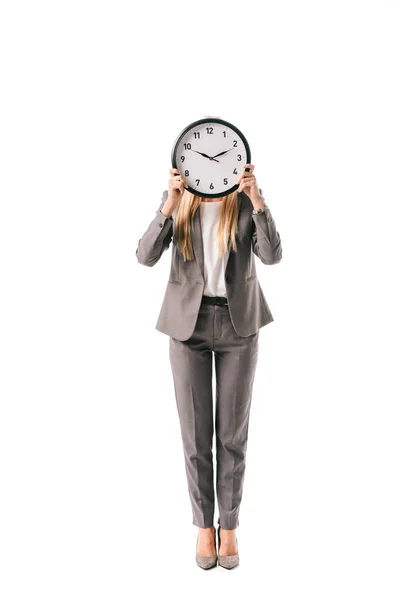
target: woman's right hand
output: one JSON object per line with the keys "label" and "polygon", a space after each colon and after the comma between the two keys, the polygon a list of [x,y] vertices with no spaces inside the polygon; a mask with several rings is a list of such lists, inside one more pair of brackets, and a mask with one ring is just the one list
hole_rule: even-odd
{"label": "woman's right hand", "polygon": [[170,178],[168,184],[168,195],[167,200],[172,207],[174,209],[183,195],[184,192],[188,185],[178,169],[174,168],[169,169],[170,174]]}

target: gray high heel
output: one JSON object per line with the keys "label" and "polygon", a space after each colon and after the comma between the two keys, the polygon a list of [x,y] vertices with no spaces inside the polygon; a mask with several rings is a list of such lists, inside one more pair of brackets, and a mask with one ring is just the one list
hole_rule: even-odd
{"label": "gray high heel", "polygon": [[[221,527],[219,524],[218,529],[218,561],[219,565],[227,569],[231,569],[235,567],[239,564],[239,555],[238,551],[232,555],[223,555],[219,554],[219,549],[221,545],[220,536],[220,531]],[[236,536],[236,545],[238,549],[238,542]]]}
{"label": "gray high heel", "polygon": [[[218,561],[217,556],[217,554],[209,556],[203,556],[198,554],[197,552],[197,548],[199,536],[199,533],[197,537],[196,548],[196,562],[198,566],[204,569],[209,569],[216,566]],[[214,528],[214,537],[215,535],[215,526]]]}

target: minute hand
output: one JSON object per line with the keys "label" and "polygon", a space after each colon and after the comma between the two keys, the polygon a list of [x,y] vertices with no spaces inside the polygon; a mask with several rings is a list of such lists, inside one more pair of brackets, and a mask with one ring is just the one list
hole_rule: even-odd
{"label": "minute hand", "polygon": [[216,155],[212,157],[211,158],[211,159],[215,159],[215,158],[224,154],[234,149],[235,148],[231,148],[231,149],[221,152]]}

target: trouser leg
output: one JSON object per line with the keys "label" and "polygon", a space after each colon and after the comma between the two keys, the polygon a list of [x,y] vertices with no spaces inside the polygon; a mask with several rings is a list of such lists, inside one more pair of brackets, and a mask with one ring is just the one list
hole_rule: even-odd
{"label": "trouser leg", "polygon": [[258,332],[246,338],[239,338],[232,327],[228,312],[221,312],[222,325],[221,336],[215,345],[216,395],[216,430],[217,494],[219,510],[218,523],[225,529],[235,529],[239,524],[239,511],[243,492],[250,411],[253,385],[258,357]]}
{"label": "trouser leg", "polygon": [[212,353],[203,340],[194,335],[190,340],[183,342],[170,337],[170,360],[172,369],[178,413],[179,417],[188,487],[193,516],[193,524],[204,528],[213,526],[215,501],[214,488],[213,452],[212,448],[213,440],[213,407],[212,384]]}

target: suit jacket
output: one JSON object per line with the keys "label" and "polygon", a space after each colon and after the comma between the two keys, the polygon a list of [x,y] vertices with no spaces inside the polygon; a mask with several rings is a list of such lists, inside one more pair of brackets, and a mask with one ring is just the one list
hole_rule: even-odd
{"label": "suit jacket", "polygon": [[[228,305],[233,326],[239,336],[248,336],[255,333],[262,327],[274,320],[257,277],[254,255],[258,257],[264,265],[272,265],[280,262],[282,255],[281,240],[269,208],[259,215],[252,214],[253,205],[246,193],[243,191],[238,194],[238,222],[237,253],[230,247],[225,269],[225,280]],[[191,227],[191,233],[195,259],[185,262],[182,255],[177,249],[174,218],[166,217],[161,211],[169,191],[165,190],[155,216],[138,242],[136,253],[138,263],[148,266],[154,266],[173,241],[170,274],[155,329],[181,341],[189,339],[194,331],[203,294],[204,284],[203,266],[204,262],[200,215],[200,209],[196,211]]]}

